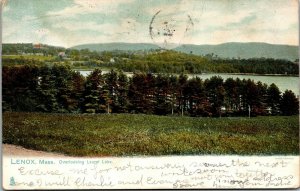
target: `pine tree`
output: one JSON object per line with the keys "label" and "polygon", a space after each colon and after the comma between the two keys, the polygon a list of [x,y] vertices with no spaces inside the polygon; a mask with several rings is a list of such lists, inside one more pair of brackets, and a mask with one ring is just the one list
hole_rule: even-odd
{"label": "pine tree", "polygon": [[72,80],[71,86],[70,97],[70,101],[68,105],[68,109],[73,112],[80,113],[78,112],[82,112],[83,108],[83,95],[85,88],[85,78],[78,72],[72,72],[71,82]]}
{"label": "pine tree", "polygon": [[188,78],[186,75],[181,74],[178,79],[178,95],[177,100],[178,98],[179,106],[181,115],[182,117],[187,109],[187,98],[184,94],[184,89],[187,84]]}
{"label": "pine tree", "polygon": [[3,103],[3,110],[26,111],[35,111],[38,104],[37,101],[37,94],[36,90],[38,85],[38,68],[34,66],[29,66],[25,66],[17,67],[3,67],[2,72],[2,81]]}
{"label": "pine tree", "polygon": [[59,108],[58,101],[57,103],[57,98],[58,90],[55,83],[55,77],[53,73],[51,68],[45,66],[45,67],[40,68],[40,77],[38,81],[37,94],[39,100],[39,104],[37,107],[38,110],[44,112],[57,112]]}
{"label": "pine tree", "polygon": [[230,114],[232,114],[236,113],[239,109],[240,101],[240,97],[238,89],[237,81],[232,78],[228,78],[224,83],[225,92],[224,105],[225,103],[226,112]]}
{"label": "pine tree", "polygon": [[116,92],[117,94],[117,102],[115,106],[116,107],[115,110],[117,113],[124,113],[128,112],[128,108],[129,102],[128,95],[129,81],[127,75],[122,72],[120,72],[118,76]]}
{"label": "pine tree", "polygon": [[209,79],[205,80],[204,84],[205,86],[206,93],[209,101],[211,103],[213,115],[216,116],[221,116],[221,109],[224,104],[225,90],[225,89],[223,86],[223,80],[221,77],[217,76],[214,76]]}
{"label": "pine tree", "polygon": [[170,101],[171,92],[170,87],[169,77],[167,76],[158,75],[156,78],[155,91],[155,114],[162,115],[166,115],[171,112],[171,105],[172,103]]}
{"label": "pine tree", "polygon": [[155,82],[155,78],[152,74],[136,73],[135,73],[132,78],[130,82],[129,90],[129,94],[128,94],[130,101],[130,110],[133,112],[150,114],[153,113],[154,109],[155,102],[154,100]]}
{"label": "pine tree", "polygon": [[268,94],[267,96],[268,85],[263,83],[259,81],[259,82],[256,83],[257,88],[258,92],[258,97],[255,104],[255,111],[254,111],[256,115],[266,115],[267,109],[267,104]]}
{"label": "pine tree", "polygon": [[167,102],[171,105],[171,113],[173,116],[175,112],[178,112],[178,107],[177,107],[179,104],[178,100],[179,101],[178,97],[180,92],[179,87],[178,80],[177,76],[175,76],[171,75],[169,80],[170,86],[170,94],[167,98]]}
{"label": "pine tree", "polygon": [[63,66],[53,66],[52,69],[52,75],[56,76],[55,77],[55,86],[57,90],[57,94],[56,97],[58,104],[59,109],[58,111],[62,113],[69,112],[71,111],[70,105],[72,101],[71,97],[72,83],[72,73],[70,69],[70,68]]}
{"label": "pine tree", "polygon": [[249,80],[243,80],[244,84],[243,97],[243,108],[245,113],[251,117],[256,115],[256,108],[258,104],[259,100],[259,91],[257,86],[253,80],[247,79]]}
{"label": "pine tree", "polygon": [[105,112],[106,110],[105,101],[103,97],[103,91],[104,81],[102,75],[102,71],[98,69],[96,69],[88,76],[87,77],[85,86],[84,99],[83,111],[87,113],[94,113]]}
{"label": "pine tree", "polygon": [[104,88],[104,95],[107,107],[107,113],[110,113],[111,111],[116,112],[118,105],[117,95],[118,83],[118,73],[113,70],[112,70],[107,74],[105,76],[105,83],[106,81]]}
{"label": "pine tree", "polygon": [[290,90],[286,90],[283,94],[280,103],[280,109],[282,114],[285,115],[289,116],[290,115],[295,115],[299,114],[299,101],[296,97],[294,93]]}
{"label": "pine tree", "polygon": [[273,83],[268,87],[267,94],[267,105],[270,109],[270,113],[273,115],[277,115],[280,114],[280,107],[281,93],[278,87]]}
{"label": "pine tree", "polygon": [[202,111],[199,113],[200,109],[199,111],[198,108],[202,108],[204,107],[200,105],[203,104],[204,98],[205,100],[204,90],[204,86],[202,80],[199,78],[197,77],[189,80],[188,81],[183,91],[184,95],[187,99],[187,105],[189,113],[194,116],[201,115]]}

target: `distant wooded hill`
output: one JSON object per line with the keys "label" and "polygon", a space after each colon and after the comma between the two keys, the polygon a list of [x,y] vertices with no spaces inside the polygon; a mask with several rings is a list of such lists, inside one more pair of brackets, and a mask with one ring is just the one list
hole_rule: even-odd
{"label": "distant wooded hill", "polygon": [[[226,43],[217,45],[200,45],[184,44],[172,50],[186,53],[214,58],[232,59],[233,58],[237,59],[262,58],[284,59],[294,61],[299,58],[298,53],[298,46],[284,45],[270,44],[257,42],[241,43],[234,42],[230,43]],[[92,51],[97,51],[101,52],[106,51],[112,51],[117,50],[129,52],[144,51],[148,51],[160,49],[159,45],[148,43],[99,43],[95,44],[84,44],[68,48],[71,49],[81,50],[84,49],[88,49]],[[2,54],[5,55],[9,54],[36,53],[42,53],[48,55],[57,55],[58,52],[67,50],[66,48],[60,47],[56,47],[43,44],[39,47],[35,47],[35,44],[23,43],[19,43],[17,44],[2,44]]]}
{"label": "distant wooded hill", "polygon": [[52,55],[52,56],[57,55],[58,55],[59,52],[64,52],[66,49],[64,47],[50,46],[52,45],[42,44],[24,43],[3,43],[2,46],[2,54],[5,55],[18,55],[35,54]]}
{"label": "distant wooded hill", "polygon": [[[284,45],[271,44],[255,42],[247,43],[237,43],[227,43],[216,45],[199,45],[185,44],[178,47],[174,49],[174,50],[186,53],[191,53],[197,55],[203,55],[201,56],[209,55],[213,57],[228,58],[240,58],[244,59],[253,58],[263,58],[285,59],[293,61],[298,59],[298,46]],[[111,51],[115,50],[128,51],[148,50],[159,49],[159,46],[154,44],[148,43],[99,43],[97,44],[85,44],[72,47],[70,48],[75,49],[89,49],[93,51]]]}
{"label": "distant wooded hill", "polygon": [[218,45],[182,45],[175,50],[187,53],[192,53],[197,55],[201,55],[209,54],[213,53],[222,58],[242,58],[246,59],[251,58],[259,58],[263,57],[266,58],[283,59],[287,59],[293,61],[298,59],[298,46],[283,45],[279,45],[263,43],[226,43]]}
{"label": "distant wooded hill", "polygon": [[[214,45],[215,49],[211,48],[208,54],[203,52],[202,56],[195,55],[196,48],[192,46],[201,47],[205,47],[205,45],[201,46],[191,45],[183,45],[177,49],[182,49],[182,52],[174,50],[161,51],[157,45],[142,43],[137,44],[123,43],[111,43],[107,44],[102,44],[82,45],[68,49],[60,47],[55,47],[42,44],[32,45],[34,44],[4,44],[2,61],[3,65],[30,65],[34,64],[43,66],[45,61],[56,62],[60,62],[70,65],[69,61],[84,61],[81,64],[77,63],[71,67],[81,67],[90,68],[99,67],[120,69],[126,72],[133,72],[137,71],[155,73],[191,73],[195,74],[206,73],[241,73],[272,74],[298,75],[299,71],[298,64],[294,62],[297,58],[279,56],[289,51],[289,48],[283,48],[283,45],[268,45],[266,49],[261,48],[254,48],[251,43],[245,44],[232,43],[241,47],[239,48],[235,47],[237,52],[235,53],[232,48],[225,48],[230,44]],[[237,57],[232,56],[227,57],[212,52],[222,46],[226,54],[237,54],[243,52]],[[242,58],[243,53],[249,53],[254,52],[252,58]],[[272,54],[274,53],[273,57],[264,55],[263,52]],[[246,46],[253,47],[247,49]],[[219,48],[219,51],[223,50]],[[260,54],[260,56],[254,56]]]}
{"label": "distant wooded hill", "polygon": [[146,50],[150,50],[161,49],[157,45],[149,43],[99,43],[95,44],[84,44],[72,47],[70,48],[79,50],[84,49],[88,49],[92,51],[112,51],[116,50],[127,51],[133,51]]}

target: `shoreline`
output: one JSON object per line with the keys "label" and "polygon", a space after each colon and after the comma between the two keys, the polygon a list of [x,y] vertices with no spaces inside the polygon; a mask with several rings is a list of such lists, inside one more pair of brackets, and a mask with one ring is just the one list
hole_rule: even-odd
{"label": "shoreline", "polygon": [[[281,74],[267,74],[249,73],[188,73],[184,75],[237,75],[260,76],[269,76],[291,77],[299,77],[299,75],[295,75]],[[95,69],[99,69],[103,72],[108,72],[112,69],[92,68],[86,68],[84,69],[74,68],[70,70],[77,71],[93,71]],[[164,73],[163,74],[176,75],[180,75],[180,73]],[[125,73],[132,74],[135,72],[127,72],[123,71]],[[162,73],[152,73],[155,74],[162,74]],[[113,69],[116,71],[117,71],[117,69]]]}
{"label": "shoreline", "polygon": [[289,77],[299,77],[299,75],[295,75],[279,74],[265,74],[249,73],[203,73],[199,74],[187,74],[190,75],[209,75],[213,74],[220,75],[241,75],[256,76],[274,76]]}

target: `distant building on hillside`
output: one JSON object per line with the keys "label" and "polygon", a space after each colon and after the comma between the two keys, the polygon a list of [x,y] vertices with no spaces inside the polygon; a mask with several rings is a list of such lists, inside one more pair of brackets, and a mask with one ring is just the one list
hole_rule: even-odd
{"label": "distant building on hillside", "polygon": [[34,50],[35,49],[41,49],[45,50],[48,49],[47,45],[44,45],[40,43],[36,44],[32,44]]}
{"label": "distant building on hillside", "polygon": [[113,64],[114,62],[115,64],[115,59],[113,58],[111,58],[109,62]]}
{"label": "distant building on hillside", "polygon": [[59,52],[58,55],[61,59],[62,58],[66,57],[66,56],[65,52]]}
{"label": "distant building on hillside", "polygon": [[40,44],[34,44],[33,47],[35,49],[41,49],[43,47],[42,44],[38,43]]}

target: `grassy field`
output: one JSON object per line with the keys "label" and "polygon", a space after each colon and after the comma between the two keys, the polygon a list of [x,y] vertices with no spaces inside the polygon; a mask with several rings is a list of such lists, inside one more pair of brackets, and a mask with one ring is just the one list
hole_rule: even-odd
{"label": "grassy field", "polygon": [[200,118],[126,114],[78,115],[30,113],[21,113],[13,112],[3,114],[3,143],[19,145],[32,149],[62,153],[73,156],[122,156],[145,155],[192,155],[215,154],[231,154],[248,155],[299,154],[299,123],[298,116],[285,117],[281,116],[273,117],[240,118]]}

